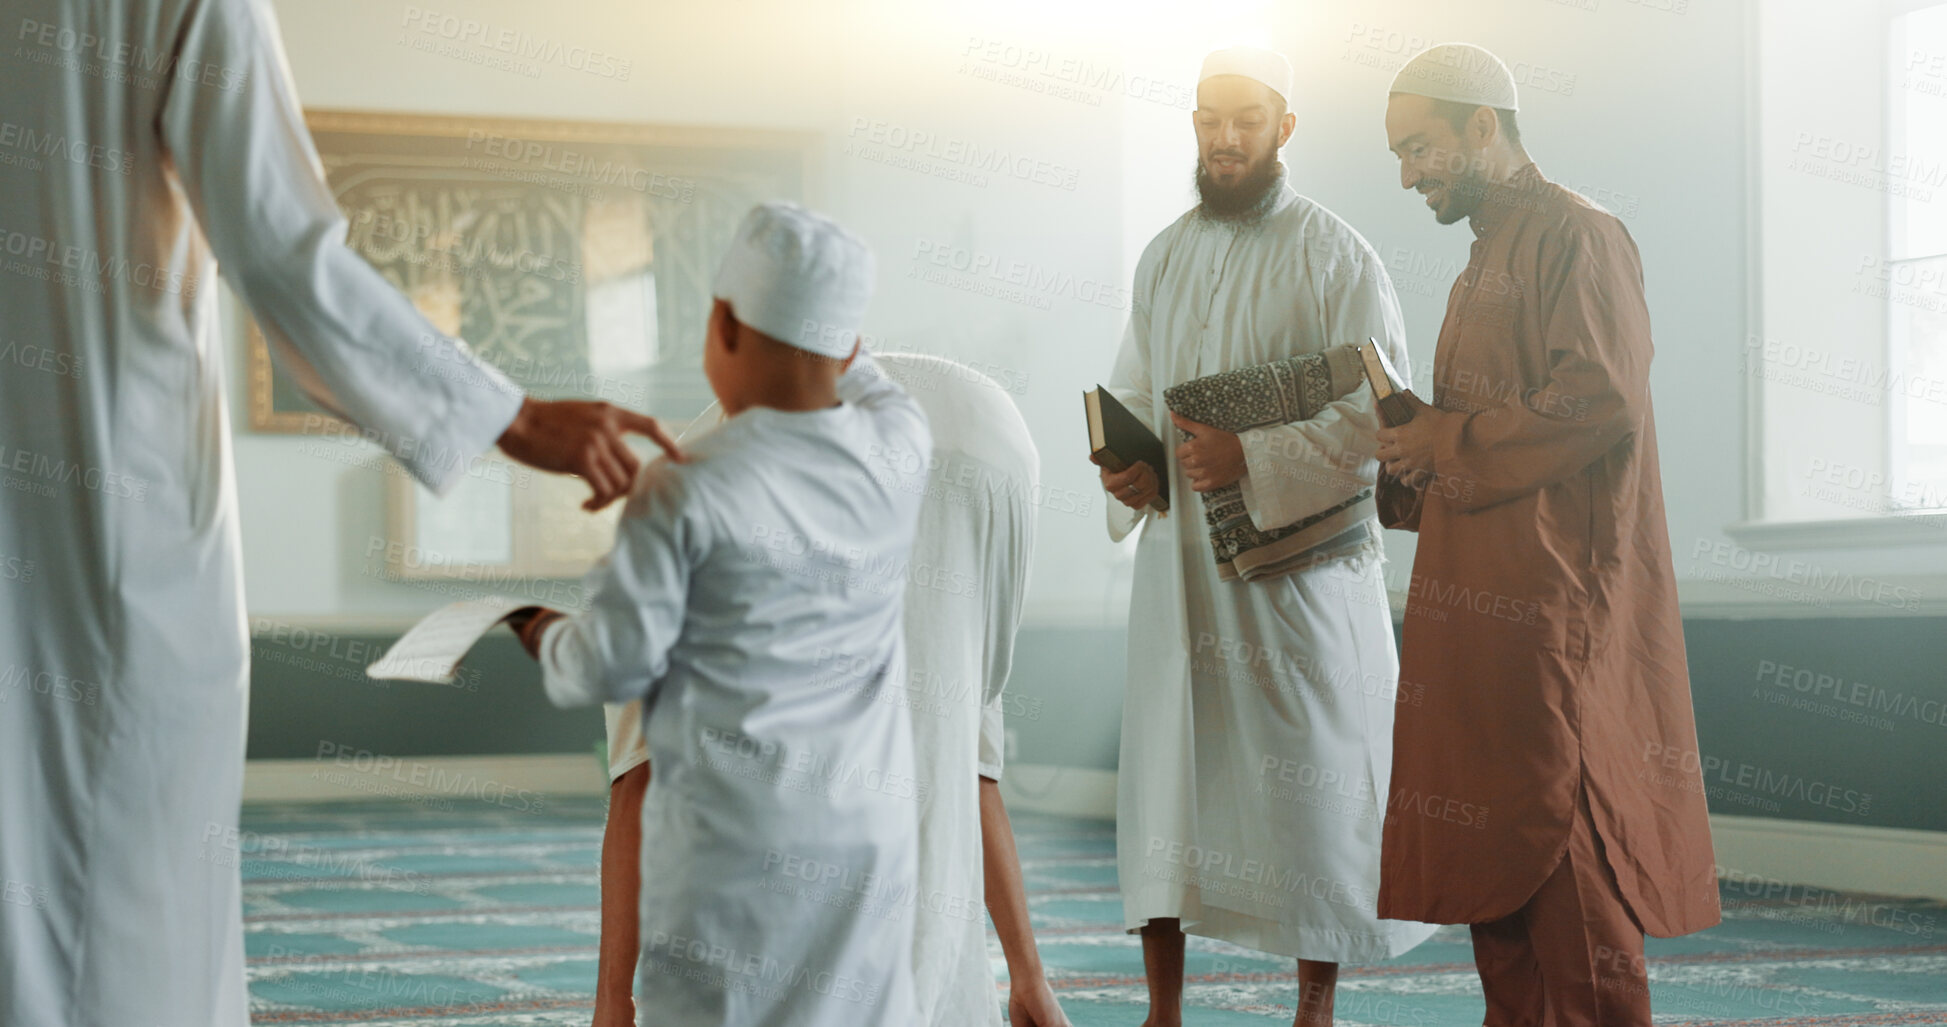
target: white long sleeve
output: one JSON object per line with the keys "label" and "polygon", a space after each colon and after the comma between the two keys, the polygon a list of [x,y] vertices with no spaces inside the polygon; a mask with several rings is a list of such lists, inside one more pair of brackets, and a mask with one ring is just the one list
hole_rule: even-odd
{"label": "white long sleeve", "polygon": [[[1241,483],[1242,498],[1255,526],[1262,532],[1284,527],[1340,504],[1375,483],[1378,467],[1374,435],[1380,424],[1370,389],[1362,384],[1346,397],[1333,401],[1309,420],[1240,432],[1247,472]],[[1324,317],[1327,345],[1362,343],[1375,338],[1402,374],[1411,375],[1404,343],[1404,327],[1396,296],[1383,266],[1369,248],[1353,246],[1317,277],[1318,303]]]}
{"label": "white long sleeve", "polygon": [[182,29],[179,64],[220,70],[216,83],[172,79],[158,119],[161,139],[223,274],[257,318],[273,353],[315,401],[368,432],[434,491],[443,491],[474,457],[492,447],[521,406],[521,392],[498,371],[475,358],[460,341],[444,337],[386,280],[345,245],[346,223],[326,187],[283,56],[274,16],[265,0],[208,0],[191,6]]}
{"label": "white long sleeve", "polygon": [[682,480],[663,460],[644,471],[621,519],[614,550],[588,577],[591,599],[589,610],[558,621],[544,631],[539,652],[546,692],[556,705],[565,707],[621,702],[648,697],[669,667],[669,655],[682,631],[692,566],[704,553],[706,517],[690,506],[691,497]]}

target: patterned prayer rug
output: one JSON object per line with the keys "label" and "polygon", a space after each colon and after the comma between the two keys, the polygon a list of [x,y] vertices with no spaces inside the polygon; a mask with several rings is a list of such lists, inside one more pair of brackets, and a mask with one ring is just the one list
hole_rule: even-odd
{"label": "patterned prayer rug", "polygon": [[[474,1027],[589,1023],[596,966],[600,800],[527,797],[503,807],[473,800],[254,805],[244,808],[243,831],[229,852],[243,870],[247,957],[254,1022],[261,1024],[346,1024]],[[1796,888],[1726,887],[1724,925],[1690,937],[1649,941],[1649,970],[1656,1021],[1700,1027],[1947,1024],[1947,905]],[[1120,931],[1112,823],[1015,814],[1038,944],[1066,1009],[1077,1027],[1136,1027],[1146,1014],[1139,940]],[[1443,928],[1433,939],[1396,961],[1342,970],[1337,1012],[1340,1024],[1427,1027],[1481,1024],[1484,1010],[1464,928]],[[1194,937],[1190,940],[1185,1022],[1201,1027],[1290,1023],[1296,988],[1289,961]],[[991,945],[997,973],[1005,976],[997,945]]]}

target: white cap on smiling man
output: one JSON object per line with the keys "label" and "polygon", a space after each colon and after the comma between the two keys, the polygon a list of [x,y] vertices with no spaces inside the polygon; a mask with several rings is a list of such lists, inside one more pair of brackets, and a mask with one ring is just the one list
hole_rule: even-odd
{"label": "white cap on smiling man", "polygon": [[1507,65],[1485,48],[1465,43],[1444,43],[1429,47],[1410,59],[1396,76],[1388,92],[1422,96],[1431,99],[1515,111],[1519,110],[1516,80]]}

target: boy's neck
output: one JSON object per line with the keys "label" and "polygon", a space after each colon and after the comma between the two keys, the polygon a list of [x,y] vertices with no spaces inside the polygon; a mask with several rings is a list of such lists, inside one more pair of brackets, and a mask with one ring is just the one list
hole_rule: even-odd
{"label": "boy's neck", "polygon": [[832,408],[840,403],[835,382],[763,381],[752,383],[732,410],[730,402],[724,404],[727,416],[734,416],[744,410],[756,407],[764,407],[787,412],[809,412]]}

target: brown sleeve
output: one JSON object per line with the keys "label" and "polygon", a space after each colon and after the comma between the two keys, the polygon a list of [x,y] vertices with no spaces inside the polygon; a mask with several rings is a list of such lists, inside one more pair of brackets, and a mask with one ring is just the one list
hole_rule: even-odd
{"label": "brown sleeve", "polygon": [[1378,516],[1383,527],[1410,531],[1418,531],[1426,491],[1422,488],[1413,488],[1382,469],[1379,473],[1376,490],[1376,501]]}
{"label": "brown sleeve", "polygon": [[1434,469],[1443,477],[1468,484],[1454,500],[1463,511],[1480,509],[1531,493],[1578,473],[1635,432],[1648,402],[1648,372],[1653,348],[1637,250],[1619,223],[1570,223],[1554,265],[1561,269],[1550,276],[1558,285],[1542,331],[1550,378],[1541,388],[1501,406],[1446,419],[1446,431],[1435,447]]}

